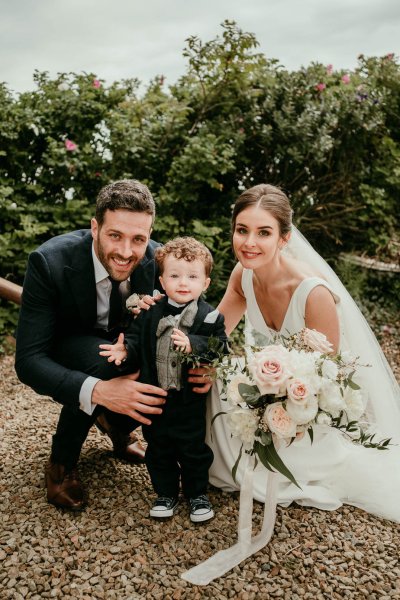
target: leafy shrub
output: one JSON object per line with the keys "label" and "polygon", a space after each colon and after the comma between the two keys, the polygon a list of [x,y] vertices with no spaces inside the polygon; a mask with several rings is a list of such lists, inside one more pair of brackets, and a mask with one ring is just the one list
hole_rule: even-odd
{"label": "leafy shrub", "polygon": [[102,186],[112,180],[131,176],[148,184],[157,201],[158,214],[154,236],[162,241],[178,234],[194,234],[213,250],[216,263],[208,299],[214,303],[221,297],[234,260],[230,248],[230,217],[232,204],[241,190],[264,181],[283,187],[292,199],[295,222],[325,256],[334,257],[340,250],[375,253],[386,247],[398,223],[400,188],[400,67],[392,55],[380,58],[360,57],[358,67],[349,74],[317,63],[293,72],[283,69],[276,60],[268,60],[258,52],[255,36],[241,31],[234,22],[225,21],[221,36],[204,43],[196,37],[189,38],[184,53],[188,61],[187,73],[166,91],[162,77],[155,78],[140,97],[137,80],[127,80],[107,86],[93,74],[61,74],[53,80],[45,73],[35,73],[36,90],[16,96],[0,84],[0,248],[1,274],[21,284],[28,253],[47,238],[89,224],[96,195]]}

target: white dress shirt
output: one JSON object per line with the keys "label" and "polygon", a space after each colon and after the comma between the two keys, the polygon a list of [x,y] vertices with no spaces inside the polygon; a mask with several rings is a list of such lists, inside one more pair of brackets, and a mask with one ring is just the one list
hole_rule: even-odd
{"label": "white dress shirt", "polygon": [[[110,296],[112,287],[109,275],[95,253],[93,243],[92,246],[92,255],[94,267],[97,299],[97,311],[96,328],[107,330],[108,324],[108,319]],[[96,384],[101,379],[89,375],[82,385],[79,397],[80,409],[90,415],[92,414],[96,405],[92,404],[91,400],[93,389]],[[130,291],[130,282],[127,280],[120,284],[120,291],[123,298],[127,298]]]}

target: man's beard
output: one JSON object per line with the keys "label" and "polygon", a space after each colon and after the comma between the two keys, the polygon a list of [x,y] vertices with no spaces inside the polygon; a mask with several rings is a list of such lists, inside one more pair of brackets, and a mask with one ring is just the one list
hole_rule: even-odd
{"label": "man's beard", "polygon": [[136,267],[138,263],[136,257],[132,256],[129,271],[125,271],[124,273],[117,272],[111,262],[111,256],[121,260],[125,260],[117,254],[106,255],[101,244],[99,240],[97,240],[97,247],[98,257],[101,263],[108,273],[114,280],[119,281],[124,281],[128,279]]}

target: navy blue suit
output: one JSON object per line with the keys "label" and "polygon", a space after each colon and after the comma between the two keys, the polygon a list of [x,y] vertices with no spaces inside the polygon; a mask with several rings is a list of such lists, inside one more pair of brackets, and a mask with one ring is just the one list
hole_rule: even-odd
{"label": "navy blue suit", "polygon": [[[95,410],[91,417],[79,409],[79,395],[81,386],[89,374],[107,381],[117,375],[112,365],[99,356],[99,344],[112,342],[107,332],[95,329],[97,314],[96,286],[92,253],[92,231],[84,229],[54,237],[30,254],[23,288],[22,301],[17,332],[16,360],[15,367],[20,380],[34,389],[37,393],[49,396],[63,405],[56,434],[53,438],[52,460],[68,466],[76,464],[83,443],[100,407]],[[154,260],[154,249],[159,245],[151,240],[144,257],[130,278],[131,292],[151,294],[158,280],[158,274]],[[110,412],[112,423],[125,431],[131,430],[139,424],[126,416]]]}
{"label": "navy blue suit", "polygon": [[[152,425],[142,427],[143,434],[148,444],[145,458],[154,489],[159,496],[177,497],[179,493],[179,484],[181,479],[183,494],[188,498],[193,498],[206,493],[208,482],[208,471],[213,459],[213,452],[205,442],[206,428],[206,395],[193,392],[193,385],[188,382],[187,365],[182,364],[181,391],[169,390],[162,414],[152,416]],[[140,381],[146,383],[158,386],[156,362],[157,327],[161,318],[177,310],[168,305],[166,296],[149,310],[141,313],[138,318],[134,319],[125,334],[125,340],[128,351],[127,362],[140,368]],[[220,340],[223,351],[228,351],[223,314],[219,314],[214,322],[207,322],[206,316],[216,310],[203,300],[199,298],[197,315],[187,334],[191,343],[192,351],[200,357],[211,358],[208,352],[208,340],[212,336]],[[175,360],[173,354],[171,360]]]}

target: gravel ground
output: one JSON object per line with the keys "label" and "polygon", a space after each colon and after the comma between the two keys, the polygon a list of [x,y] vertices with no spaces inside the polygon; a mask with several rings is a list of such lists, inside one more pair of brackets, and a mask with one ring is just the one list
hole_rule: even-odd
{"label": "gravel ground", "polygon": [[[93,428],[83,449],[80,465],[82,478],[89,491],[89,506],[81,513],[64,512],[46,504],[43,473],[60,406],[46,398],[38,396],[18,381],[13,370],[13,357],[0,358],[0,448],[1,452],[0,489],[1,524],[0,529],[0,599],[45,598],[126,600],[140,598],[170,600],[213,598],[218,599],[233,598],[243,600],[277,598],[289,599],[364,598],[371,600],[400,598],[400,526],[351,507],[329,512],[295,506],[278,510],[275,534],[269,546],[245,561],[225,576],[204,587],[193,586],[179,578],[183,571],[235,542],[238,496],[212,489],[210,495],[217,515],[208,525],[194,525],[190,522],[187,508],[183,503],[174,519],[161,523],[148,519],[148,511],[153,495],[145,467],[128,465],[111,457],[109,440]],[[394,367],[398,365],[398,346],[386,335],[384,347]],[[255,529],[261,522],[262,505],[256,504],[254,521]]]}

